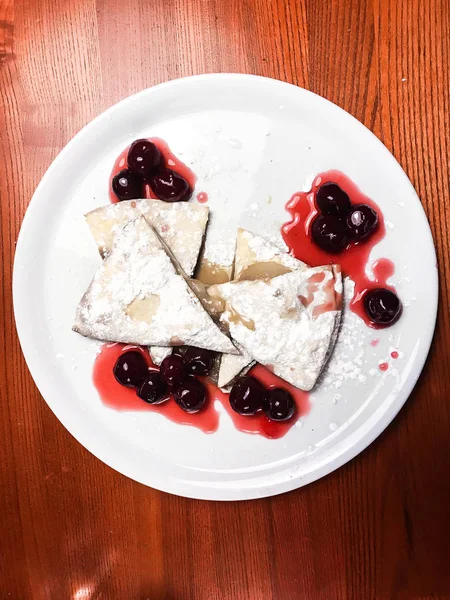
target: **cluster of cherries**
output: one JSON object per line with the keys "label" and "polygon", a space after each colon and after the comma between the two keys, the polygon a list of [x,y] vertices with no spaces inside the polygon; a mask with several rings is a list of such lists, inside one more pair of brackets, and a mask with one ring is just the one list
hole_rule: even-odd
{"label": "cluster of cherries", "polygon": [[347,193],[335,183],[330,182],[322,185],[316,192],[316,205],[320,212],[313,221],[311,227],[311,236],[314,242],[324,251],[335,254],[341,252],[351,243],[360,243],[366,241],[377,229],[379,220],[377,212],[367,204],[352,204]]}
{"label": "cluster of cherries", "polygon": [[262,409],[268,418],[274,421],[286,421],[294,415],[295,411],[295,403],[290,393],[281,388],[273,388],[266,390],[262,384],[256,379],[250,376],[243,376],[234,384],[230,393],[229,400],[232,409],[239,414],[245,416],[254,415]]}
{"label": "cluster of cherries", "polygon": [[[181,409],[189,413],[198,413],[204,406],[207,399],[206,387],[195,376],[203,377],[210,374],[214,365],[215,353],[201,348],[189,347],[185,348],[175,348],[172,354],[164,359],[159,370],[150,370],[143,354],[137,350],[131,350],[121,354],[114,365],[113,372],[116,379],[121,385],[136,390],[137,396],[147,403],[154,405],[166,402],[172,397]],[[238,380],[232,388],[229,399],[232,409],[240,415],[253,415],[263,410],[270,419],[277,421],[285,421],[292,417],[295,411],[295,404],[291,395],[279,387],[267,391],[259,381],[249,375]]]}
{"label": "cluster of cherries", "polygon": [[[352,204],[348,195],[340,186],[333,182],[329,182],[320,186],[316,193],[316,205],[320,212],[312,222],[310,234],[313,241],[323,250],[332,254],[340,253],[352,243],[362,243],[368,240],[378,227],[379,221],[377,212],[367,204]],[[402,305],[400,300],[394,292],[385,288],[375,288],[365,293],[363,300],[364,309],[372,322],[380,326],[389,326],[398,320],[402,311]]]}
{"label": "cluster of cherries", "polygon": [[126,200],[145,198],[145,186],[149,185],[154,193],[159,199],[169,202],[183,201],[188,200],[192,191],[188,182],[179,174],[165,165],[164,158],[156,145],[148,139],[140,139],[133,142],[129,149],[127,157],[127,168],[120,171],[112,180],[112,188],[119,201]]}
{"label": "cluster of cherries", "polygon": [[121,385],[135,389],[139,398],[152,405],[165,403],[172,396],[180,408],[189,413],[195,413],[202,409],[207,399],[207,392],[205,387],[195,376],[204,376],[209,374],[212,369],[214,361],[214,353],[196,347],[188,347],[182,354],[180,349],[175,349],[174,353],[164,359],[159,370],[149,370],[146,360],[142,353],[136,350],[128,351],[121,354],[114,365],[113,372],[116,379]]}

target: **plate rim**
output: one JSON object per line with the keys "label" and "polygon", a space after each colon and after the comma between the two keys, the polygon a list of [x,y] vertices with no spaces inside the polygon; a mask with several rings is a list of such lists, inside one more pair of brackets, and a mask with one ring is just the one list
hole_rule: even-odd
{"label": "plate rim", "polygon": [[385,155],[395,162],[399,173],[415,195],[421,215],[425,222],[434,259],[436,262],[436,251],[430,226],[423,205],[411,182],[399,162],[378,137],[355,117],[331,101],[306,89],[281,80],[255,75],[239,73],[210,73],[174,79],[146,88],[119,101],[96,116],[72,137],[51,163],[38,184],[29,203],[24,216],[17,241],[14,259],[12,284],[13,296],[13,307],[17,333],[23,355],[36,387],[50,409],[65,428],[78,442],[97,458],[118,472],[138,482],[158,490],[188,498],[206,500],[247,500],[273,496],[302,487],[317,480],[341,467],[363,451],[389,426],[411,394],[422,372],[428,356],[436,327],[439,285],[437,268],[433,269],[434,283],[432,291],[432,306],[430,310],[430,326],[426,333],[426,339],[422,338],[421,355],[417,360],[417,370],[413,377],[409,376],[389,406],[389,410],[383,413],[361,439],[332,458],[325,461],[306,476],[291,477],[268,485],[260,484],[243,488],[236,487],[222,488],[202,482],[201,486],[179,481],[174,485],[169,476],[162,482],[148,482],[111,463],[107,454],[99,457],[99,452],[86,442],[65,416],[58,411],[57,403],[48,400],[44,394],[44,387],[48,392],[46,383],[40,373],[39,359],[30,347],[22,320],[20,304],[20,284],[19,265],[25,250],[25,239],[35,212],[39,207],[41,192],[70,151],[96,124],[128,103],[132,103],[137,98],[165,88],[174,88],[188,81],[192,82],[218,79],[237,79],[252,81],[258,80],[269,85],[293,88],[302,93],[313,96],[315,101],[324,104],[331,104],[333,108],[355,122],[356,126],[364,128]]}

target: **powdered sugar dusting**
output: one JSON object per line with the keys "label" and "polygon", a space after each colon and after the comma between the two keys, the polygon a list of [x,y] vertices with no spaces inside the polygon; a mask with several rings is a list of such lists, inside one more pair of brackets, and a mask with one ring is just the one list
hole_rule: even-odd
{"label": "powdered sugar dusting", "polygon": [[103,262],[78,307],[74,329],[86,336],[99,339],[144,345],[169,346],[186,344],[223,352],[235,352],[234,346],[213,322],[187,284],[184,278],[178,274],[154,232],[143,217],[127,225],[119,235],[111,251]]}
{"label": "powdered sugar dusting", "polygon": [[356,381],[362,383],[366,383],[367,377],[364,373],[365,353],[366,340],[362,334],[362,327],[365,327],[359,317],[349,309],[348,303],[353,296],[354,288],[354,283],[348,278],[344,278],[344,309],[342,312],[342,319],[340,331],[331,357],[322,374],[317,385],[324,390],[335,389],[339,389],[348,381]]}
{"label": "powdered sugar dusting", "polygon": [[257,257],[258,262],[262,262],[271,261],[278,258],[284,266],[292,268],[294,270],[302,267],[306,268],[308,266],[280,249],[272,243],[261,237],[254,235],[247,231],[243,231],[242,236],[247,240],[249,248]]}
{"label": "powdered sugar dusting", "polygon": [[162,201],[142,199],[121,202],[96,209],[86,215],[86,219],[101,254],[106,255],[111,249],[116,236],[126,224],[142,215],[144,215],[171,249],[174,255],[187,275],[191,276],[195,268],[208,219],[209,211],[207,207],[194,203],[167,203]]}
{"label": "powdered sugar dusting", "polygon": [[278,244],[273,243],[244,229],[239,229],[237,234],[235,265],[235,278],[238,279],[242,272],[247,268],[256,263],[269,262],[273,262],[282,265],[291,271],[308,268],[306,264],[298,260],[280,248]]}
{"label": "powdered sugar dusting", "polygon": [[169,347],[153,346],[149,348],[149,352],[152,360],[155,365],[160,366],[163,360],[172,353],[172,348]]}
{"label": "powdered sugar dusting", "polygon": [[[302,271],[298,270],[269,280],[241,281],[214,286],[213,294],[219,294],[227,303],[227,307],[221,319],[229,328],[232,336],[257,362],[273,368],[274,373],[299,388],[307,391],[313,387],[321,371],[333,339],[336,321],[339,317],[339,310],[329,310],[314,319],[314,310],[329,301],[328,284],[335,276],[340,277],[340,273],[335,273],[331,267],[318,267]],[[322,277],[313,291],[310,287],[311,279],[318,275]],[[301,302],[298,298],[312,296],[307,306]]]}
{"label": "powdered sugar dusting", "polygon": [[[236,247],[235,262],[235,269],[234,278],[238,279],[243,270],[257,263],[266,262],[276,262],[294,271],[295,270],[308,267],[303,263],[294,258],[282,250],[275,244],[244,229],[240,228],[238,231]],[[240,346],[241,356],[231,355],[223,355],[221,361],[218,382],[219,387],[224,387],[228,385],[250,365],[253,361],[250,355]],[[284,243],[280,235],[281,247]]]}
{"label": "powdered sugar dusting", "polygon": [[235,245],[235,238],[225,238],[221,240],[217,240],[211,243],[207,236],[205,243],[205,248],[203,258],[214,264],[224,268],[232,267],[234,261]]}

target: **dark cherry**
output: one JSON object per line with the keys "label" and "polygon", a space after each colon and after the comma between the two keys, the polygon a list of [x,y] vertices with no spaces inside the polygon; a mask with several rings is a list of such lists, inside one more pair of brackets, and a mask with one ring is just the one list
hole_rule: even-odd
{"label": "dark cherry", "polygon": [[142,177],[148,177],[153,174],[156,169],[161,165],[161,155],[160,151],[154,143],[146,139],[140,139],[133,142],[130,147],[128,154],[127,161],[129,169],[134,173]]}
{"label": "dark cherry", "polygon": [[233,386],[229,396],[229,401],[232,409],[239,414],[244,415],[253,415],[262,408],[263,402],[265,401],[267,394],[266,390],[260,382],[251,376],[246,376],[239,379]]}
{"label": "dark cherry", "polygon": [[329,253],[338,253],[345,249],[348,244],[348,237],[344,221],[334,216],[320,214],[314,218],[311,228],[311,236],[314,242],[323,250]]}
{"label": "dark cherry", "polygon": [[202,409],[205,404],[207,397],[207,393],[205,388],[194,376],[188,376],[173,392],[174,399],[178,406],[188,413],[195,413]]}
{"label": "dark cherry", "polygon": [[274,388],[270,390],[263,404],[263,409],[269,419],[276,421],[285,421],[291,418],[295,412],[295,404],[293,398],[290,393],[283,389],[279,388]]}
{"label": "dark cherry", "polygon": [[112,182],[112,187],[113,191],[119,200],[123,200],[138,199],[144,197],[143,184],[142,179],[128,169],[124,169],[114,176]]}
{"label": "dark cherry", "polygon": [[184,359],[177,355],[173,354],[166,357],[162,362],[160,368],[160,373],[161,377],[169,386],[174,387],[179,386],[183,382],[187,375],[187,368],[183,360]]}
{"label": "dark cherry", "polygon": [[177,347],[173,347],[172,354],[180,357],[184,360],[184,356],[186,352],[186,347],[184,346],[179,346]]}
{"label": "dark cherry", "polygon": [[367,292],[363,299],[364,308],[370,320],[374,323],[383,326],[389,326],[396,322],[400,316],[402,311],[402,304],[396,293],[384,288],[377,288]]}
{"label": "dark cherry", "polygon": [[150,404],[159,404],[168,400],[169,398],[167,384],[162,379],[160,375],[157,371],[150,371],[138,390],[137,394],[139,398]]}
{"label": "dark cherry", "polygon": [[187,366],[189,372],[195,375],[204,376],[208,375],[212,370],[214,363],[214,352],[205,349],[194,347],[188,347],[184,356],[184,360]]}
{"label": "dark cherry", "polygon": [[148,374],[148,365],[143,355],[138,351],[129,351],[120,355],[115,364],[113,370],[114,375],[116,379],[121,385],[132,388],[136,388],[140,386]]}
{"label": "dark cherry", "polygon": [[182,177],[173,170],[166,168],[160,168],[158,172],[151,177],[149,181],[151,187],[153,191],[159,199],[170,202],[174,202],[182,200],[187,200],[189,195],[190,190],[189,183]]}
{"label": "dark cherry", "polygon": [[333,216],[344,217],[349,211],[351,207],[351,202],[349,197],[346,192],[339,187],[336,183],[330,182],[329,183],[325,183],[316,191],[316,203],[319,210],[324,214]]}
{"label": "dark cherry", "polygon": [[378,215],[376,211],[368,205],[363,204],[359,204],[353,206],[346,218],[346,226],[349,237],[356,241],[364,241],[375,231],[378,225]]}

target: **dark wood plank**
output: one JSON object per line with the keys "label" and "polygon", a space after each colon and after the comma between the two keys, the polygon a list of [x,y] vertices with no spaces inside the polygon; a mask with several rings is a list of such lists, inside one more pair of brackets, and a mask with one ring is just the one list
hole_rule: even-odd
{"label": "dark wood plank", "polygon": [[[449,120],[450,8],[447,0],[343,0],[336,2],[309,0],[68,0],[0,0],[0,154],[3,159],[0,180],[0,332],[0,515],[0,597],[18,599],[108,598],[185,600],[406,599],[450,598],[450,476],[450,426],[448,356],[450,348],[449,285],[450,278],[449,189],[450,124]],[[382,436],[360,456],[334,474],[306,488],[277,498],[234,504],[198,502],[164,495],[135,483],[109,469],[83,449],[61,426],[37,393],[20,352],[12,313],[11,272],[19,226],[34,189],[55,155],[81,127],[108,106],[134,92],[170,78],[211,71],[249,72],[282,79],[308,88],[339,104],[373,130],[401,162],[421,197],[436,243],[441,281],[441,307],[435,341],[427,366],[406,408]]]}

